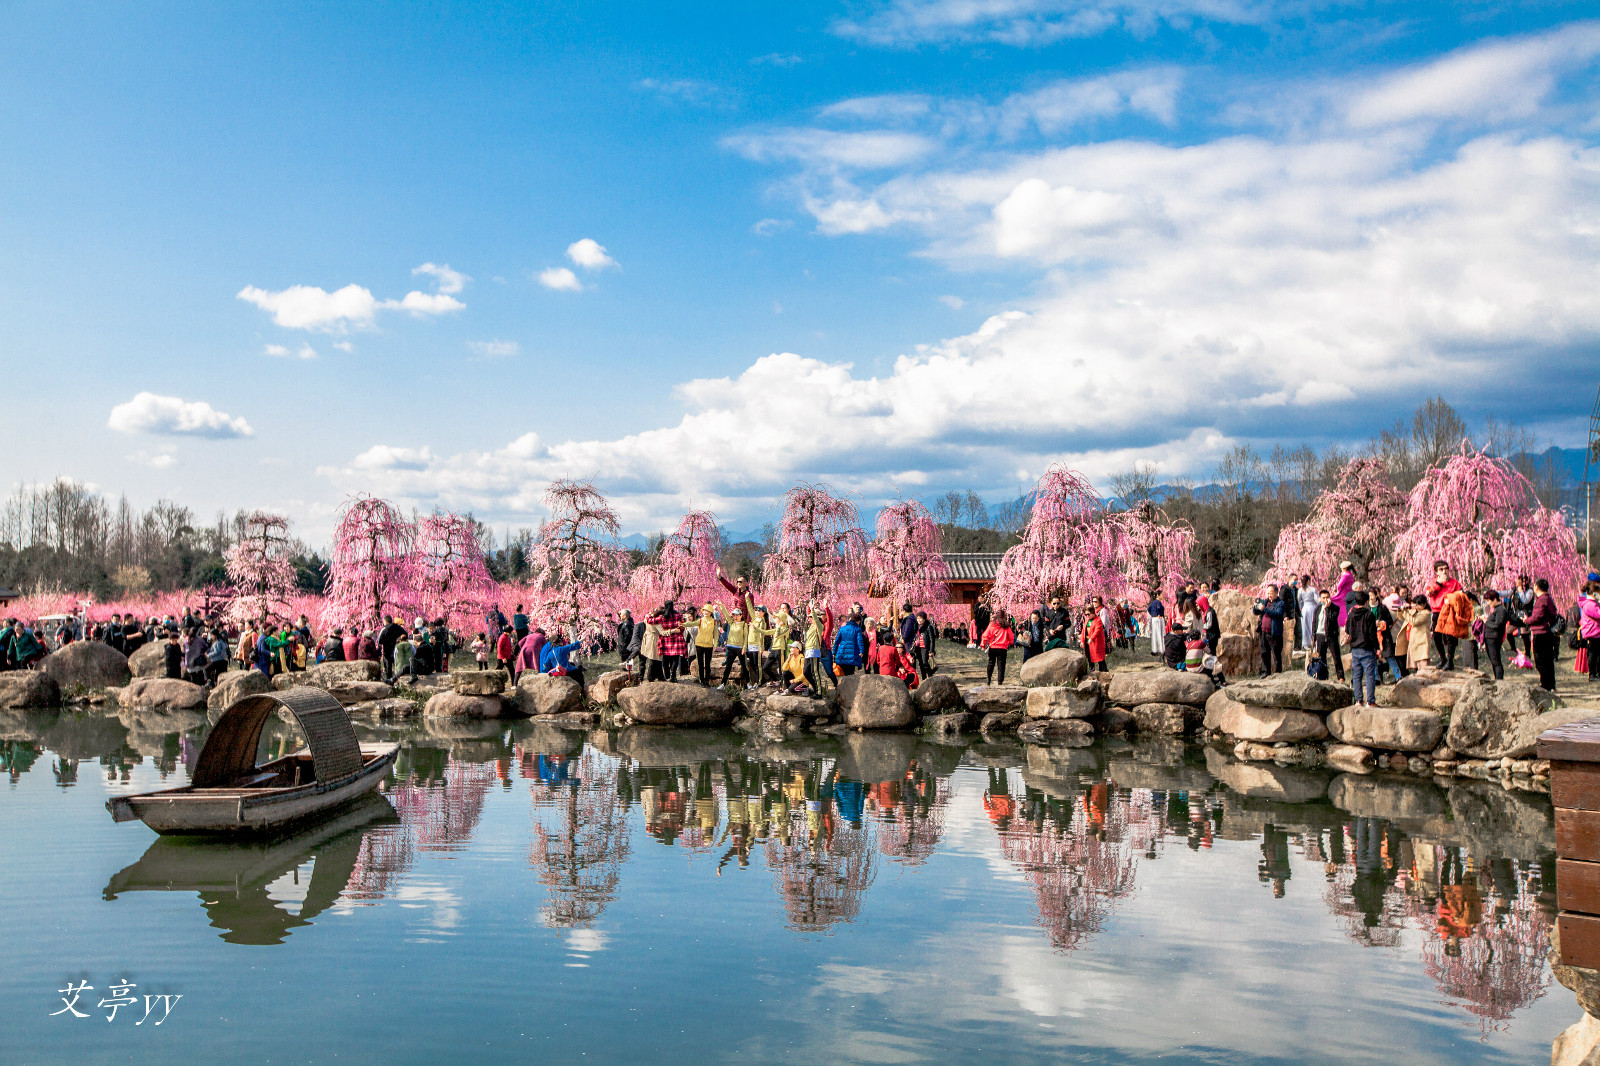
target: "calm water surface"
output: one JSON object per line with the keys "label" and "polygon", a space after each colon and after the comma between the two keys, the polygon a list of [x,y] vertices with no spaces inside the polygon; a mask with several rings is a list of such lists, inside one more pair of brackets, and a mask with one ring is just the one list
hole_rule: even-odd
{"label": "calm water surface", "polygon": [[[1235,763],[1224,753],[1171,741],[1113,742],[1075,750],[992,744],[946,747],[901,735],[772,745],[714,732],[567,733],[536,724],[449,723],[357,731],[405,745],[385,797],[311,833],[251,847],[161,840],[139,823],[114,825],[102,805],[110,795],[182,784],[205,731],[199,720],[3,711],[0,892],[9,936],[0,986],[7,1008],[6,1063],[406,1063],[540,1061],[899,1063],[974,1057],[1009,1062],[1539,1062],[1580,1011],[1544,963],[1554,896],[1549,802],[1478,783],[1443,789],[1397,777],[1356,778]],[[121,980],[143,993],[182,993],[160,1028],[141,1001],[108,1024],[101,1002]],[[56,990],[87,981],[75,1019]]]}

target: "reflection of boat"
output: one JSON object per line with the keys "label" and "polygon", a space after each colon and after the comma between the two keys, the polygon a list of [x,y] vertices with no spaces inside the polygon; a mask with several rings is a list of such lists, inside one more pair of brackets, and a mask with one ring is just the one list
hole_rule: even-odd
{"label": "reflection of boat", "polygon": [[[108,901],[131,891],[192,891],[198,894],[211,922],[224,940],[234,943],[279,944],[293,928],[308,925],[339,898],[352,879],[366,835],[374,827],[399,822],[393,807],[379,795],[362,798],[338,816],[304,832],[266,842],[225,842],[169,836],[157,839],[139,860],[113,875],[103,894]],[[268,886],[314,857],[315,863],[298,913],[292,913],[269,895]]]}
{"label": "reflection of boat", "polygon": [[[359,745],[347,713],[333,697],[319,688],[299,687],[283,691],[247,696],[233,703],[215,724],[196,762],[189,786],[114,798],[105,804],[117,822],[138,818],[161,833],[217,833],[240,834],[280,831],[294,824],[326,816],[376,788],[392,768],[398,752],[397,743]],[[280,707],[294,715],[309,747],[257,766],[255,759],[263,726]]]}

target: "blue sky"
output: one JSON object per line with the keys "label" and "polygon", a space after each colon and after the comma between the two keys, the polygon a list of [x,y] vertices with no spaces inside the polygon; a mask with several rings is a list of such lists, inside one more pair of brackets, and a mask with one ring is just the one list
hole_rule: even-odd
{"label": "blue sky", "polygon": [[884,498],[970,488],[998,500],[1065,459],[1100,481],[1142,459],[1170,474],[1203,474],[1232,443],[1359,441],[1436,392],[1470,413],[1525,422],[1558,444],[1579,444],[1600,364],[1600,32],[1585,3],[1269,3],[1252,0],[896,0],[780,9],[745,5],[8,5],[0,48],[0,326],[13,482],[69,476],[145,504],[165,495],[197,509],[278,508],[317,543],[350,492],[477,513],[498,526],[536,523],[538,497],[553,476],[595,477],[634,531],[669,525],[687,506],[710,507],[735,529],[757,527],[794,480],[827,480],[871,509]]}

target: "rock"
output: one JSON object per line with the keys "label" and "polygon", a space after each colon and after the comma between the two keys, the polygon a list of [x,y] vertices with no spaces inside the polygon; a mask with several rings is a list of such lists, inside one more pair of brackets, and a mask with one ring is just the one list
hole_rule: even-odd
{"label": "rock", "polygon": [[1149,702],[1137,705],[1131,708],[1135,727],[1139,732],[1168,736],[1181,736],[1199,725],[1203,717],[1200,708],[1184,703]]}
{"label": "rock", "polygon": [[1600,1066],[1600,1021],[1586,1012],[1579,1020],[1560,1033],[1552,1043],[1550,1066]]}
{"label": "rock", "polygon": [[[839,708],[847,708],[853,700],[856,689],[863,674],[854,674],[840,679],[832,692],[832,698]],[[828,695],[824,689],[824,697]]]}
{"label": "rock", "polygon": [[600,723],[602,716],[598,711],[582,710],[584,711],[565,712],[541,716],[536,721],[546,723],[564,729],[584,731]]}
{"label": "rock", "polygon": [[165,641],[157,640],[143,645],[127,658],[128,665],[133,678],[166,678],[165,659]]}
{"label": "rock", "polygon": [[1579,1006],[1589,1015],[1600,1016],[1600,970],[1574,966],[1568,966],[1561,963],[1559,924],[1551,924],[1550,945],[1547,958],[1552,974],[1559,983],[1575,994]]}
{"label": "rock", "polygon": [[[305,678],[304,683],[325,688],[339,681],[382,681],[382,668],[379,662],[368,660],[354,660],[356,661],[328,662],[312,666],[299,676]],[[448,685],[448,675],[436,675],[444,678]]]}
{"label": "rock", "polygon": [[1230,698],[1239,703],[1257,707],[1288,708],[1304,711],[1326,713],[1348,705],[1352,691],[1348,686],[1316,680],[1300,669],[1273,675],[1267,678],[1240,681],[1228,686],[1226,690]]}
{"label": "rock", "polygon": [[829,718],[833,713],[833,707],[827,700],[792,694],[776,694],[767,696],[763,702],[765,709],[769,712],[792,717]]}
{"label": "rock", "polygon": [[1375,757],[1373,752],[1366,748],[1354,745],[1335,743],[1328,746],[1325,751],[1325,758],[1329,765],[1348,772],[1369,773]]}
{"label": "rock", "polygon": [[1454,705],[1466,684],[1465,680],[1445,680],[1448,676],[1439,671],[1424,670],[1406,677],[1395,684],[1389,694],[1390,703],[1396,707],[1446,709]]}
{"label": "rock", "polygon": [[449,674],[434,673],[422,675],[413,678],[409,676],[396,677],[393,683],[397,689],[403,688],[422,693],[431,693],[441,691],[454,691],[454,685]]}
{"label": "rock", "polygon": [[504,693],[509,682],[509,673],[504,670],[465,671],[456,672],[450,675],[455,693],[463,695],[499,696]]}
{"label": "rock", "polygon": [[913,694],[913,700],[920,714],[925,715],[939,714],[943,712],[961,710],[965,706],[958,686],[952,678],[943,674],[936,674],[923,680]]}
{"label": "rock", "polygon": [[1108,692],[1108,701],[1119,706],[1133,708],[1143,704],[1186,704],[1198,707],[1205,703],[1216,687],[1207,675],[1162,669],[1116,672],[1112,674]]}
{"label": "rock", "polygon": [[1453,762],[1459,760],[1460,754],[1446,744],[1441,744],[1430,753],[1429,758],[1434,761],[1449,761]]}
{"label": "rock", "polygon": [[1098,733],[1108,734],[1129,732],[1134,729],[1137,723],[1134,715],[1125,709],[1114,707],[1107,707],[1093,717],[1091,721]]}
{"label": "rock", "polygon": [[1034,718],[1023,723],[1017,730],[1018,739],[1032,744],[1055,745],[1074,747],[1088,746],[1092,741],[1094,726],[1083,718]]}
{"label": "rock", "polygon": [[621,691],[617,696],[619,708],[632,719],[649,725],[725,725],[734,718],[735,706],[721,690],[664,682],[647,682]]}
{"label": "rock", "polygon": [[1245,677],[1259,672],[1259,646],[1255,637],[1224,633],[1219,639],[1216,654],[1220,668],[1226,677]]}
{"label": "rock", "polygon": [[412,700],[397,697],[356,704],[345,708],[350,715],[360,714],[375,715],[381,717],[411,717],[419,714],[419,706]]}
{"label": "rock", "polygon": [[423,715],[429,717],[494,718],[504,717],[507,701],[499,696],[464,695],[451,690],[443,690],[436,693],[429,698],[423,709]]}
{"label": "rock", "polygon": [[1076,686],[1059,686],[1037,687],[1029,690],[1025,702],[1025,713],[1029,718],[1042,719],[1084,719],[1098,713],[1101,707],[1101,698],[1098,687],[1091,687],[1087,693],[1080,693]]}
{"label": "rock", "polygon": [[1450,814],[1446,794],[1431,783],[1387,776],[1374,777],[1345,773],[1333,780],[1328,789],[1328,798],[1336,806],[1354,816],[1382,818],[1394,821],[1408,820],[1414,823]]}
{"label": "rock", "polygon": [[916,723],[917,715],[909,691],[904,681],[896,677],[869,674],[860,676],[858,684],[853,688],[849,704],[842,703],[845,724],[855,729],[905,729]]}
{"label": "rock", "polygon": [[991,714],[1015,711],[1019,713],[1023,711],[1028,692],[1026,687],[1018,685],[980,685],[967,689],[964,695],[967,708],[981,717]]}
{"label": "rock", "polygon": [[910,767],[917,743],[915,736],[907,733],[865,733],[851,732],[841,739],[841,749],[837,763],[838,773],[845,779],[869,784],[903,780]]}
{"label": "rock", "polygon": [[804,735],[806,731],[804,719],[791,718],[776,712],[768,712],[753,717],[734,721],[734,728],[741,728],[741,721],[748,723],[747,730],[760,740],[767,741],[784,741]]}
{"label": "rock", "polygon": [[39,668],[54,679],[62,690],[69,691],[75,687],[96,688],[126,685],[132,676],[128,658],[101,641],[85,640],[74,642],[46,656]]}
{"label": "rock", "polygon": [[1343,743],[1389,751],[1430,752],[1439,743],[1444,731],[1444,723],[1438,712],[1426,709],[1352,706],[1333,711],[1326,720],[1328,732]]}
{"label": "rock", "polygon": [[203,711],[207,705],[206,692],[199,686],[187,681],[163,678],[137,678],[128,685],[119,701],[119,705],[141,709]]}
{"label": "rock", "polygon": [[1232,685],[1214,692],[1207,702],[1203,724],[1206,729],[1218,730],[1239,740],[1274,743],[1321,739],[1327,736],[1327,729],[1321,717],[1303,710],[1250,705],[1232,700],[1232,693],[1241,686]]}
{"label": "rock", "polygon": [[[673,767],[736,759],[744,754],[743,738],[731,731],[717,730],[686,730],[646,726],[633,726],[619,732],[616,741],[617,753],[628,757],[642,767]],[[624,699],[654,685],[683,688],[671,682],[648,682],[625,690]],[[695,684],[695,689],[701,692],[708,691]]]}
{"label": "rock", "polygon": [[1533,754],[1538,735],[1548,729],[1600,714],[1600,708],[1567,706],[1544,690],[1522,681],[1497,682],[1471,679],[1463,684],[1461,696],[1454,706],[1446,742],[1452,749],[1475,758],[1525,758]]}
{"label": "rock", "polygon": [[326,691],[343,705],[347,706],[358,703],[390,698],[393,694],[393,687],[380,681],[337,681],[327,686]]}
{"label": "rock", "polygon": [[990,712],[982,716],[979,723],[979,732],[987,738],[994,736],[1015,732],[1024,721],[1024,713],[1020,710]]}
{"label": "rock", "polygon": [[43,672],[32,670],[0,671],[0,708],[15,709],[58,706],[61,702],[61,689],[55,678]]}
{"label": "rock", "polygon": [[947,740],[974,731],[978,720],[971,712],[958,711],[949,713],[926,716],[922,722],[924,734],[939,741]]}
{"label": "rock", "polygon": [[592,701],[603,706],[615,706],[618,694],[624,689],[636,683],[626,671],[614,670],[600,675],[590,686],[590,696]]}
{"label": "rock", "polygon": [[216,685],[207,698],[207,708],[222,711],[244,696],[266,693],[273,690],[269,679],[258,670],[251,669],[242,671],[233,671],[220,676]]}
{"label": "rock", "polygon": [[1207,766],[1211,774],[1233,791],[1248,798],[1273,800],[1284,803],[1311,803],[1325,799],[1330,776],[1327,772],[1299,767],[1281,766],[1271,762],[1236,762],[1214,748],[1206,751]]}
{"label": "rock", "polygon": [[[570,677],[536,673],[528,670],[520,677],[512,697],[523,713],[532,716],[540,716],[581,711],[583,707],[580,687],[577,681]],[[664,681],[655,684],[671,684]]]}
{"label": "rock", "polygon": [[1088,671],[1088,661],[1084,654],[1073,649],[1057,648],[1034,656],[1022,665],[1018,676],[1022,685],[1064,685],[1073,684],[1085,678]]}

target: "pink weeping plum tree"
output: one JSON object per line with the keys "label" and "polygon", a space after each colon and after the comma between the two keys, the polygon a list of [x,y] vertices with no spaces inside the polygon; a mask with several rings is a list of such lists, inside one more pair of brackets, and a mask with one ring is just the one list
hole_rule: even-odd
{"label": "pink weeping plum tree", "polygon": [[1359,580],[1390,584],[1396,539],[1406,524],[1407,497],[1392,485],[1385,461],[1374,456],[1352,459],[1342,470],[1335,484],[1319,495],[1305,521],[1287,525],[1280,534],[1268,580],[1281,582],[1308,573],[1319,583],[1332,581],[1337,575],[1340,561],[1350,561]]}
{"label": "pink weeping plum tree", "polygon": [[626,552],[615,545],[620,529],[617,513],[591,482],[565,479],[553,481],[542,498],[551,518],[541,525],[529,559],[538,576],[535,586],[540,598],[536,608],[553,638],[558,630],[570,640],[599,633],[604,616],[619,609],[626,584],[628,561]]}
{"label": "pink weeping plum tree", "polygon": [[325,625],[377,629],[385,612],[406,613],[415,607],[413,546],[416,530],[389,501],[360,495],[346,505],[334,534],[327,595],[321,618]]}
{"label": "pink weeping plum tree", "polygon": [[1447,561],[1467,588],[1510,588],[1519,574],[1547,578],[1559,604],[1575,599],[1584,570],[1574,531],[1560,512],[1543,507],[1529,481],[1506,460],[1474,449],[1464,440],[1460,451],[1440,465],[1428,469],[1408,496],[1405,517],[1395,540],[1394,557],[1402,575],[1426,584],[1436,560]]}
{"label": "pink weeping plum tree", "polygon": [[769,593],[790,599],[797,606],[810,603],[834,607],[858,592],[862,583],[867,536],[860,527],[858,510],[850,500],[835,495],[824,485],[799,484],[788,491],[774,551],[766,556],[763,568],[764,585]]}
{"label": "pink weeping plum tree", "polygon": [[1169,594],[1179,583],[1187,580],[1195,538],[1194,530],[1185,522],[1172,520],[1163,510],[1150,501],[1144,501],[1132,509],[1107,517],[1114,538],[1115,562],[1121,577],[1120,587],[1112,591],[1121,596],[1133,596],[1147,602],[1154,597]]}
{"label": "pink weeping plum tree", "polygon": [[1057,594],[1069,600],[1099,591],[1113,592],[1121,583],[1117,537],[1091,484],[1078,472],[1058,463],[1046,472],[1035,487],[1034,504],[1020,543],[1006,552],[999,566],[992,597],[1010,609],[1032,607]]}
{"label": "pink weeping plum tree", "polygon": [[413,565],[415,599],[418,609],[427,619],[443,618],[460,632],[470,632],[469,627],[478,623],[495,597],[497,587],[489,572],[476,522],[468,516],[440,512],[426,517],[417,523]]}
{"label": "pink weeping plum tree", "polygon": [[723,539],[713,514],[707,511],[691,511],[684,516],[676,530],[665,538],[655,561],[644,564],[634,570],[629,580],[629,592],[641,609],[649,610],[667,600],[673,600],[681,607],[685,602],[702,603],[715,599],[722,591],[717,579],[719,561],[723,548]]}
{"label": "pink weeping plum tree", "polygon": [[242,533],[237,543],[226,552],[225,564],[233,596],[225,611],[226,619],[237,625],[278,623],[291,619],[293,610],[292,600],[298,595],[295,570],[290,560],[291,550],[288,520],[282,516],[256,511],[244,518]]}
{"label": "pink weeping plum tree", "polygon": [[887,599],[896,607],[906,603],[920,605],[944,603],[947,593],[948,569],[943,557],[940,531],[928,509],[921,502],[901,500],[882,508],[877,517],[875,539],[866,547],[865,558],[871,593]]}

